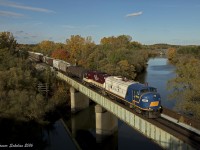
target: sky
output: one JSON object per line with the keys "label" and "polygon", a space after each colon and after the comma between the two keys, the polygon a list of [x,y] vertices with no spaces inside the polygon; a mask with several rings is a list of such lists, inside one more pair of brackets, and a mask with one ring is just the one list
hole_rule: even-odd
{"label": "sky", "polygon": [[98,44],[103,37],[117,36],[122,35],[130,35],[133,41],[136,41],[146,45],[162,43],[181,45],[200,45],[200,0],[0,0],[0,32],[8,31],[12,32],[18,43],[25,44],[35,44],[45,40],[65,43],[66,39],[69,39],[71,35],[80,35],[83,37],[91,36],[93,41]]}

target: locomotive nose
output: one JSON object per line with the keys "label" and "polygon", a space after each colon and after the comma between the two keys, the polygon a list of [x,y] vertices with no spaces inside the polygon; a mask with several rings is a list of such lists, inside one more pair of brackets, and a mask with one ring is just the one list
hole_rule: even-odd
{"label": "locomotive nose", "polygon": [[162,105],[159,103],[161,103],[161,99],[160,94],[156,93],[152,93],[150,97],[152,100],[150,104],[150,107],[154,107]]}
{"label": "locomotive nose", "polygon": [[152,107],[154,108],[162,106],[161,105],[161,98],[159,93],[147,93],[142,96],[142,101],[144,102],[148,102],[149,104],[149,108],[153,108]]}

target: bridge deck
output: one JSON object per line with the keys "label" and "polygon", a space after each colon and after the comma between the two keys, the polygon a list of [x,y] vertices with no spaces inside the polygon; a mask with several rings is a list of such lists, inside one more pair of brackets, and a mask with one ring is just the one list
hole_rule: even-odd
{"label": "bridge deck", "polygon": [[195,149],[190,145],[186,143],[180,139],[166,131],[160,128],[154,124],[152,124],[152,121],[148,121],[148,119],[145,119],[137,115],[129,108],[127,108],[113,101],[106,97],[101,95],[95,91],[83,85],[75,80],[74,80],[60,72],[58,72],[57,75],[59,78],[64,80],[70,85],[79,91],[87,96],[95,102],[103,107],[110,112],[116,116],[121,120],[125,122],[132,127],[140,132],[147,137],[151,139],[165,149],[188,149]]}

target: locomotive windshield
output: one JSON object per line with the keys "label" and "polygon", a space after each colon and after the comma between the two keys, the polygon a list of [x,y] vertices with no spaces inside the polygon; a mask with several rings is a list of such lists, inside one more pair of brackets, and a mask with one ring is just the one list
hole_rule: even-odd
{"label": "locomotive windshield", "polygon": [[150,91],[149,90],[148,88],[144,88],[146,89],[142,89],[140,90],[140,94],[142,94]]}
{"label": "locomotive windshield", "polygon": [[140,95],[144,94],[142,93],[153,92],[157,92],[157,89],[152,87],[148,87],[150,88],[145,88],[140,90]]}
{"label": "locomotive windshield", "polygon": [[152,87],[149,88],[150,92],[157,92],[157,89]]}

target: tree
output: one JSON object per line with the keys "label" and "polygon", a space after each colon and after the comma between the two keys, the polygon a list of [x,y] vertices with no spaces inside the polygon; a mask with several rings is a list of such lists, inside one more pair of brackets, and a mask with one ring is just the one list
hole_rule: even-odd
{"label": "tree", "polygon": [[0,49],[8,48],[9,51],[12,52],[10,51],[14,52],[15,48],[16,50],[17,43],[12,33],[10,32],[0,32]]}
{"label": "tree", "polygon": [[56,49],[58,50],[54,50],[51,55],[51,57],[58,59],[63,60],[68,62],[69,60],[70,55],[69,52],[65,51],[67,50],[61,49]]}
{"label": "tree", "polygon": [[117,37],[111,36],[113,37],[106,37],[102,38],[100,42],[102,45],[106,45],[110,47],[111,49],[122,48],[122,47],[127,48],[130,43],[132,39],[132,37],[128,35],[121,35]]}
{"label": "tree", "polygon": [[126,60],[122,60],[118,62],[116,67],[115,74],[121,76],[125,77],[129,79],[134,79],[136,76],[135,69],[134,65],[128,64],[130,63]]}
{"label": "tree", "polygon": [[176,53],[176,49],[174,48],[169,48],[167,51],[167,55],[169,60],[173,60],[175,57]]}
{"label": "tree", "polygon": [[41,52],[44,54],[51,55],[51,53],[54,49],[55,51],[55,43],[53,41],[45,40],[43,41],[42,42],[38,44],[39,49],[41,49]]}
{"label": "tree", "polygon": [[71,38],[66,40],[67,48],[70,52],[70,58],[71,60],[76,59],[79,57],[80,57],[81,51],[85,43],[85,42],[84,38],[79,35],[73,35],[70,37]]}

